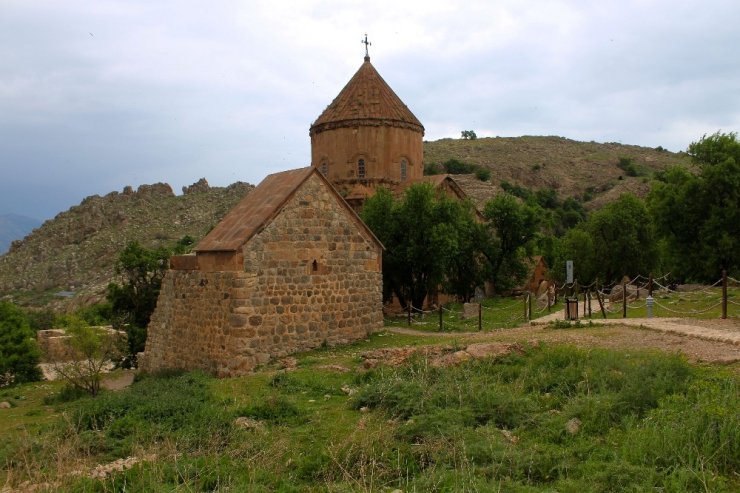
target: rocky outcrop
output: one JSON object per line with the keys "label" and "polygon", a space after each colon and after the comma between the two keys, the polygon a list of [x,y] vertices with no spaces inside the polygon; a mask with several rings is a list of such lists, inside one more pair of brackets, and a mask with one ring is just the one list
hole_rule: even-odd
{"label": "rocky outcrop", "polygon": [[61,308],[70,304],[74,306],[100,300],[104,295],[106,286],[114,279],[114,267],[118,254],[129,241],[136,240],[148,247],[170,245],[186,235],[199,240],[240,200],[254,187],[246,183],[238,182],[228,187],[209,187],[205,178],[188,187],[188,194],[175,196],[169,184],[161,183],[140,186],[135,191],[129,186],[103,196],[93,195],[86,198],[79,204],[49,220],[21,241],[16,241],[8,253],[0,257],[0,297],[21,294],[25,303],[48,304],[50,294],[60,291],[71,291],[75,296],[53,297],[51,305]]}

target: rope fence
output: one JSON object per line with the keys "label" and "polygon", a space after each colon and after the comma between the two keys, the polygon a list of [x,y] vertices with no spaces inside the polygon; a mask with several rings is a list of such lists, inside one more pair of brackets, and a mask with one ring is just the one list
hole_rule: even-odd
{"label": "rope fence", "polygon": [[[740,301],[731,298],[738,295],[740,281],[723,273],[722,278],[710,285],[681,285],[671,282],[670,273],[658,277],[638,275],[631,279],[608,285],[600,284],[597,280],[583,286],[577,281],[560,285],[552,284],[538,296],[530,291],[506,301],[500,299],[492,306],[482,303],[465,304],[459,308],[457,304],[440,305],[426,310],[409,304],[397,318],[384,318],[385,324],[398,324],[402,316],[408,325],[439,332],[468,332],[500,329],[515,326],[552,313],[558,301],[562,301],[566,320],[578,320],[579,314],[585,318],[601,317],[614,319],[620,311],[623,318],[638,316],[675,316],[696,317],[719,312],[721,318],[727,318],[728,306],[740,306]],[[728,295],[728,286],[735,290]]]}

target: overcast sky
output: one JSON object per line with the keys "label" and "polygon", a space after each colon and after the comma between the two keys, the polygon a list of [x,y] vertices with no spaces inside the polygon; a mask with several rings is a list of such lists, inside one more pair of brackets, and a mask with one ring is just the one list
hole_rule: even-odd
{"label": "overcast sky", "polygon": [[480,136],[558,135],[577,140],[660,146],[679,152],[706,133],[740,129],[740,3],[736,0],[656,1],[387,0],[271,1],[181,0],[0,0],[0,211],[47,219],[92,195],[163,181],[177,191],[204,176],[211,185],[223,186],[239,180],[257,184],[268,173],[310,165],[309,127],[364,61],[364,46],[359,42],[367,31],[373,65],[426,127],[426,140],[460,136],[461,129],[473,129]]}

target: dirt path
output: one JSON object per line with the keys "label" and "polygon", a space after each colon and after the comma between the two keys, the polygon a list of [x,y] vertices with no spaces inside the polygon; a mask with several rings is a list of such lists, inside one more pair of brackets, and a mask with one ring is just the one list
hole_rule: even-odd
{"label": "dirt path", "polygon": [[651,349],[669,352],[679,352],[685,355],[690,361],[729,364],[740,362],[740,343],[736,342],[740,333],[740,320],[653,319],[594,320],[594,324],[561,329],[555,329],[539,320],[532,324],[498,331],[458,333],[435,333],[404,328],[390,327],[386,330],[401,334],[425,336],[432,335],[464,341],[477,341],[526,342],[533,343],[544,341],[572,344],[581,347],[600,347],[624,350],[637,349]]}
{"label": "dirt path", "polygon": [[[581,323],[608,324],[620,324],[645,328],[650,330],[694,337],[702,339],[740,345],[740,320],[730,318],[725,320],[717,319],[700,319],[668,317],[610,319],[604,319],[597,312],[592,319],[583,319]],[[552,321],[565,320],[565,312],[562,310],[534,320],[534,324],[546,324]],[[586,307],[582,301],[579,305],[579,313],[585,313]]]}

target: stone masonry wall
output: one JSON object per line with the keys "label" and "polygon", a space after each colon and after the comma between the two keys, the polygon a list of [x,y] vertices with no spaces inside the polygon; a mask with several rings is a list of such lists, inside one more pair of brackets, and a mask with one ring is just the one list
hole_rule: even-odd
{"label": "stone masonry wall", "polygon": [[331,345],[345,343],[365,337],[382,326],[382,288],[380,248],[356,222],[334,194],[318,176],[312,175],[296,192],[273,220],[244,246],[244,270],[227,272],[169,271],[165,277],[157,307],[150,323],[146,351],[141,360],[142,368],[148,372],[167,368],[200,368],[221,376],[241,375],[272,358],[317,347],[325,343]]}
{"label": "stone masonry wall", "polygon": [[312,166],[319,167],[325,160],[328,168],[327,176],[331,182],[336,184],[343,181],[357,179],[357,159],[364,158],[366,162],[366,181],[386,179],[386,180],[401,181],[400,162],[403,157],[408,161],[407,178],[410,182],[423,176],[423,133],[409,129],[386,126],[358,126],[360,127],[340,128],[324,131],[311,136]]}

